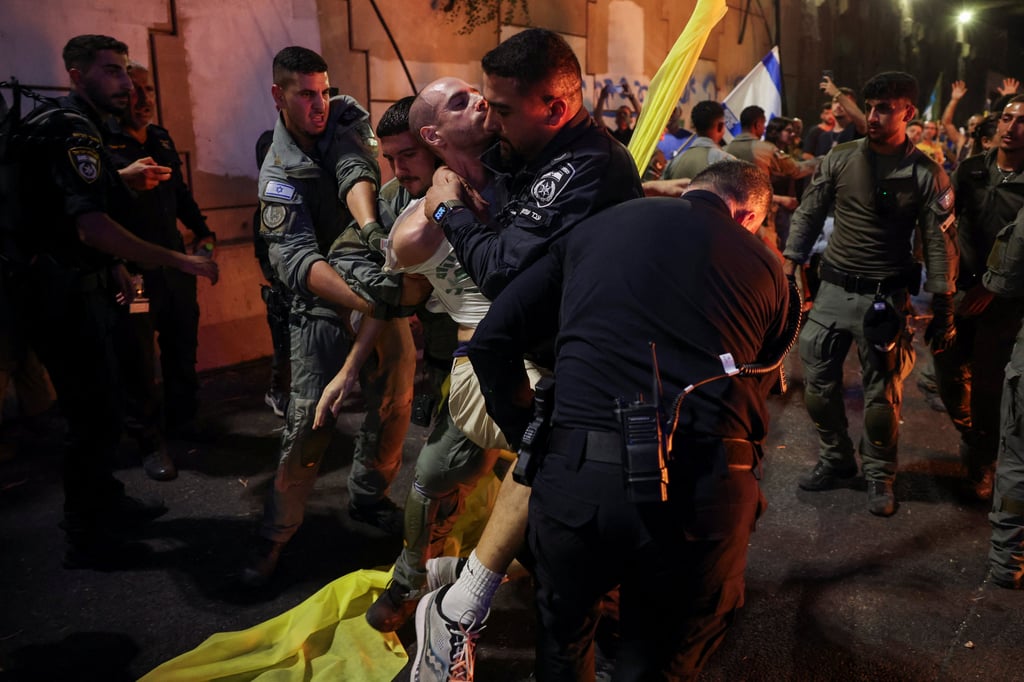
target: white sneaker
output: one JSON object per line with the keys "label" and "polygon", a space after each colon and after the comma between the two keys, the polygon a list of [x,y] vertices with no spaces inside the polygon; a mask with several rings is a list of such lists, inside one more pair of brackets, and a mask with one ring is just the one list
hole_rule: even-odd
{"label": "white sneaker", "polygon": [[448,585],[423,597],[416,610],[417,655],[411,673],[411,682],[473,682],[476,641],[484,626],[486,615],[478,619],[473,612],[464,613],[458,621],[449,620],[440,610],[441,601],[450,588]]}
{"label": "white sneaker", "polygon": [[427,591],[430,592],[455,582],[467,562],[465,558],[449,556],[442,556],[426,560],[427,580]]}

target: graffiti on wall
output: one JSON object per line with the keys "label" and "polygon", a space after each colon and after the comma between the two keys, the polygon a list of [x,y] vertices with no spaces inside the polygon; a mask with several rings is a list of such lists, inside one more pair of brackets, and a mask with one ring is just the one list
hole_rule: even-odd
{"label": "graffiti on wall", "polygon": [[[628,97],[623,91],[621,83],[625,82],[634,94],[642,108],[650,90],[650,79],[643,75],[617,74],[598,74],[591,82],[584,78],[584,101],[590,103],[589,108],[593,111],[602,90],[607,85],[611,90],[604,107],[603,116],[605,126],[614,127],[615,111],[621,106],[632,106]],[[690,125],[690,111],[697,102],[710,99],[718,101],[719,93],[716,78],[715,62],[704,60],[698,60],[696,67],[679,98],[678,103],[682,111],[681,117],[685,127]]]}

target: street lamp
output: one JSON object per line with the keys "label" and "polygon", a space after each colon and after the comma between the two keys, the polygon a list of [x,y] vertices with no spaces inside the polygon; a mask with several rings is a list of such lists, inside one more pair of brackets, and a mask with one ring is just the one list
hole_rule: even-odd
{"label": "street lamp", "polygon": [[958,54],[957,66],[958,80],[965,80],[966,64],[966,59],[970,53],[970,45],[966,42],[965,35],[965,27],[973,20],[974,14],[972,10],[964,8],[957,14],[956,21],[956,40],[960,47]]}

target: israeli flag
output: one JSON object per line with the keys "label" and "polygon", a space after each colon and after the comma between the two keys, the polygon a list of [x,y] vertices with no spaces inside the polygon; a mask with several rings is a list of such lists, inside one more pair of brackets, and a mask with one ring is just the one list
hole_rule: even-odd
{"label": "israeli flag", "polygon": [[726,142],[741,132],[739,117],[743,109],[752,105],[760,106],[766,112],[766,121],[782,114],[782,77],[778,46],[775,46],[735,87],[726,97],[722,103],[725,109],[726,123]]}

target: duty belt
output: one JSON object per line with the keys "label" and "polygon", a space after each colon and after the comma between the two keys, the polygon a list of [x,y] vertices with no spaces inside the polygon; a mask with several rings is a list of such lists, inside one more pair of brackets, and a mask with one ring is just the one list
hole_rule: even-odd
{"label": "duty belt", "polygon": [[899,289],[907,289],[907,276],[903,274],[894,275],[881,279],[876,279],[839,270],[822,259],[819,272],[821,280],[837,285],[849,293],[860,294],[872,294],[876,293],[887,294]]}
{"label": "duty belt", "polygon": [[[554,427],[551,432],[548,451],[575,459],[579,456],[588,461],[609,464],[623,464],[623,446],[621,433],[614,431],[596,431],[559,427]],[[758,464],[762,455],[759,444],[748,440],[732,438],[708,438],[696,439],[676,438],[674,442],[673,451],[684,454],[696,450],[712,450],[722,446],[725,456],[725,462],[730,470],[750,470]]]}
{"label": "duty belt", "polygon": [[558,427],[553,427],[549,442],[549,451],[575,458],[579,452],[584,458],[589,461],[610,464],[622,464],[623,458],[622,445],[622,437],[619,432],[603,431],[595,431]]}

